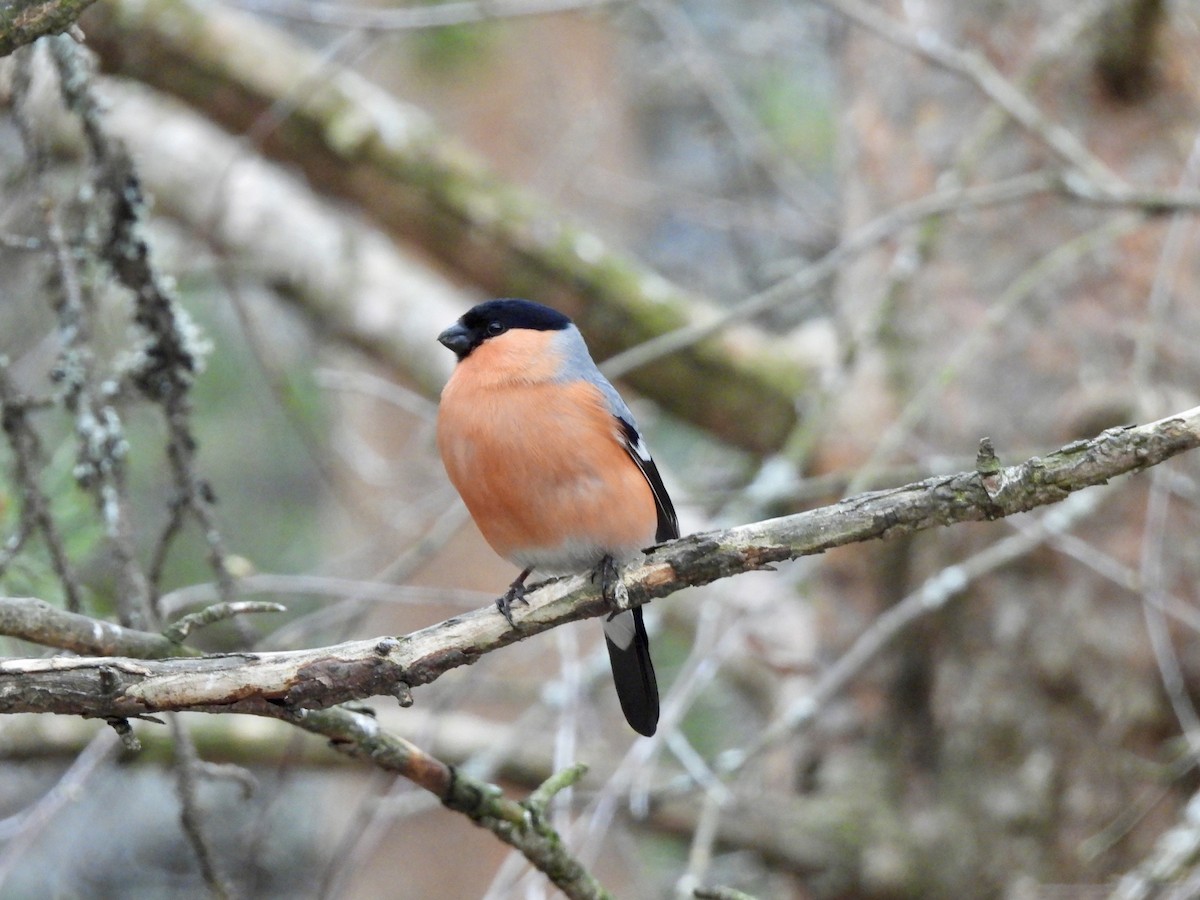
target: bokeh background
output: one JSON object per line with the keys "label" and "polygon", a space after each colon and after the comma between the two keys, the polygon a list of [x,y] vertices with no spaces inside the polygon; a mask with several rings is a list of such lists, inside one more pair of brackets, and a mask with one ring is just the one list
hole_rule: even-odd
{"label": "bokeh background", "polygon": [[[127,446],[127,536],[166,621],[217,601],[225,573],[247,599],[280,601],[289,610],[207,627],[191,643],[209,650],[298,648],[411,631],[489,603],[514,575],[481,541],[445,478],[431,440],[437,393],[454,360],[433,338],[475,301],[525,295],[570,313],[635,410],[689,532],[760,520],[971,466],[985,435],[1008,464],[1127,423],[1150,421],[1200,403],[1197,223],[1200,193],[1200,6],[1190,0],[1046,0],[992,3],[747,0],[525,0],[380,6],[288,0],[99,0],[78,21],[105,132],[129,148],[145,193],[152,260],[198,329],[206,363],[191,392],[198,472],[213,488],[222,555],[195,521],[164,543],[174,498],[167,423],[156,406],[128,393],[113,399]],[[664,726],[653,740],[635,742],[612,697],[598,625],[585,621],[504,649],[416,691],[413,709],[371,701],[383,725],[520,798],[563,765],[585,761],[591,771],[553,810],[565,840],[617,897],[691,896],[696,887],[726,887],[764,898],[1197,896],[1197,712],[1197,464],[1187,457],[1028,515],[857,546],[658,600],[646,612],[664,694]],[[16,715],[0,720],[0,897],[544,897],[555,889],[492,836],[405,782],[351,761],[276,722],[182,714],[169,726],[137,722],[138,754],[97,723]],[[131,566],[78,470],[83,431],[63,392],[65,247],[85,314],[90,383],[100,392],[138,346],[130,299],[103,260],[96,163],[47,40],[0,59],[0,343],[5,383],[38,398],[36,472],[72,570],[66,579],[45,539],[18,540],[28,505],[11,436],[0,451],[1,590],[120,617]],[[891,610],[922,608],[905,629],[848,666]],[[46,648],[5,638],[5,656],[42,656]]]}

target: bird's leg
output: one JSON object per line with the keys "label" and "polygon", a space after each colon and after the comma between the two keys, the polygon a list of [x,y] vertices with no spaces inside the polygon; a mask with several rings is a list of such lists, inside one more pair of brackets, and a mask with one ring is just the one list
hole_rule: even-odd
{"label": "bird's leg", "polygon": [[592,582],[600,575],[603,596],[607,604],[614,610],[614,614],[630,609],[629,604],[628,592],[624,583],[620,577],[617,564],[611,555],[605,555],[592,574]]}
{"label": "bird's leg", "polygon": [[496,606],[511,627],[516,627],[511,614],[511,608],[514,602],[528,605],[525,595],[527,590],[524,583],[533,570],[533,567],[527,567],[520,574],[510,585],[505,594],[496,600]]}

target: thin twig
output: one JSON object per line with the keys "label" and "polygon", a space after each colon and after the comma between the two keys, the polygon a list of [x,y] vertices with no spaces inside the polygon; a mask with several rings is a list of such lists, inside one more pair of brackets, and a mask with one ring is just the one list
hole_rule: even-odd
{"label": "thin twig", "polygon": [[1143,595],[1142,608],[1150,643],[1165,691],[1193,757],[1200,758],[1200,718],[1188,693],[1187,680],[1172,642],[1164,612],[1167,594],[1163,555],[1167,544],[1167,519],[1170,495],[1163,478],[1156,471],[1151,478],[1139,572]]}
{"label": "thin twig", "polygon": [[[774,142],[743,99],[725,68],[718,63],[681,5],[665,0],[639,0],[639,5],[653,20],[674,52],[686,67],[694,84],[700,89],[723,124],[727,133],[741,151],[797,209],[811,209],[814,205],[813,178],[804,176]],[[807,180],[808,190],[801,190],[798,186]]]}
{"label": "thin twig", "polygon": [[63,75],[64,98],[80,120],[96,172],[97,206],[108,215],[107,232],[98,252],[117,280],[134,295],[134,322],[141,330],[141,343],[130,356],[122,376],[146,398],[161,406],[168,433],[166,451],[176,492],[169,521],[159,537],[148,577],[149,588],[157,595],[168,550],[187,516],[195,519],[208,550],[208,559],[226,602],[235,600],[236,587],[227,563],[228,555],[212,508],[214,500],[211,486],[196,473],[197,444],[191,428],[190,389],[211,347],[176,300],[168,284],[155,269],[145,234],[146,203],[131,158],[123,144],[107,132],[99,105],[90,88],[90,66],[83,49],[60,37],[53,44]]}
{"label": "thin twig", "polygon": [[1145,219],[1140,213],[1128,213],[1116,217],[1051,249],[1015,278],[989,306],[979,324],[961,338],[948,358],[918,386],[896,418],[880,436],[866,461],[859,468],[846,490],[856,492],[872,479],[877,468],[887,462],[920,420],[927,415],[954,376],[970,364],[994,337],[994,331],[1004,323],[1057,272],[1139,226]]}
{"label": "thin twig", "polygon": [[[67,246],[56,203],[47,202],[47,234],[54,253],[62,289],[56,308],[59,321],[60,349],[56,372],[61,373],[65,407],[73,415],[78,449],[74,475],[79,486],[91,493],[109,541],[118,572],[119,615],[123,625],[137,625],[154,620],[146,576],[137,557],[127,489],[127,443],[122,420],[112,399],[118,387],[114,379],[100,386],[94,352],[91,346],[95,305],[91,290],[84,290],[73,249]],[[92,74],[86,54],[70,37],[56,36],[45,41],[57,73],[63,106],[78,117],[86,134],[99,133],[98,110],[90,94]],[[95,230],[102,234],[109,222],[97,221]],[[90,173],[89,180],[99,181],[98,173]],[[103,205],[88,206],[89,214]]]}
{"label": "thin twig", "polygon": [[287,611],[287,607],[278,603],[255,601],[219,602],[196,612],[185,615],[163,630],[163,636],[174,644],[181,644],[195,629],[204,627],[233,618],[240,615],[259,613],[282,613]]}
{"label": "thin twig", "polygon": [[235,897],[232,886],[217,867],[213,851],[200,807],[197,791],[197,777],[200,766],[200,761],[190,736],[177,715],[168,716],[176,753],[175,767],[176,791],[180,806],[180,818],[183,830],[191,846],[203,879],[211,894],[220,900]]}
{"label": "thin twig", "polygon": [[1074,134],[1047,116],[980,53],[952,46],[930,29],[915,31],[860,0],[817,0],[823,5],[871,31],[880,37],[933,63],[968,79],[1023,127],[1094,184],[1098,192],[1103,194],[1110,188],[1121,189],[1124,181],[1082,144]]}
{"label": "thin twig", "polygon": [[13,478],[21,493],[21,526],[17,537],[26,540],[30,534],[39,534],[46,545],[52,567],[62,588],[68,610],[78,613],[83,607],[83,594],[81,585],[67,553],[64,538],[50,511],[50,500],[40,484],[41,441],[30,419],[30,410],[38,404],[19,392],[10,376],[7,359],[0,356],[0,427],[6,435],[12,454]]}
{"label": "thin twig", "polygon": [[313,893],[315,900],[337,900],[346,894],[345,886],[373,857],[390,830],[398,821],[437,808],[439,801],[433,794],[415,790],[412,782],[392,771],[376,772],[368,782],[364,795],[338,843],[334,846],[319,883]]}
{"label": "thin twig", "polygon": [[[278,594],[320,596],[341,599],[353,598],[373,601],[379,603],[420,605],[453,603],[469,609],[488,599],[479,590],[448,591],[444,588],[426,587],[416,585],[381,583],[371,580],[310,574],[288,574],[256,573],[238,577],[239,593],[244,596],[259,594]],[[214,583],[207,582],[177,588],[162,596],[161,603],[165,617],[171,619],[191,606],[220,602],[220,590]]]}
{"label": "thin twig", "polygon": [[[1157,358],[1158,341],[1167,325],[1167,318],[1174,290],[1174,281],[1180,276],[1182,263],[1190,253],[1186,238],[1195,225],[1195,215],[1184,215],[1182,209],[1174,214],[1167,229],[1147,301],[1145,316],[1138,331],[1130,371],[1130,382],[1144,409],[1152,409],[1151,380],[1153,363]],[[1178,182],[1178,190],[1194,190],[1200,178],[1200,131],[1193,138],[1191,149]]]}
{"label": "thin twig", "polygon": [[691,346],[728,328],[731,324],[747,320],[767,310],[798,302],[842,271],[846,263],[906,229],[936,216],[965,213],[1015,203],[1048,193],[1059,193],[1076,201],[1105,208],[1127,208],[1151,215],[1174,211],[1193,212],[1200,210],[1200,194],[1193,190],[1167,191],[1123,187],[1104,192],[1092,190],[1081,180],[1064,180],[1053,172],[1038,171],[987,184],[970,186],[952,185],[888,210],[858,228],[824,256],[762,291],[702,321],[657,336],[607,359],[601,367],[607,376],[615,379],[661,358]]}
{"label": "thin twig", "polygon": [[[45,542],[53,568],[62,586],[68,609],[78,613],[82,608],[82,590],[67,554],[63,538],[50,513],[50,502],[39,480],[42,450],[38,433],[28,414],[38,403],[20,392],[10,374],[8,358],[0,356],[0,421],[12,452],[14,480],[21,490],[21,534],[39,533]],[[52,242],[63,294],[59,303],[64,307],[70,307],[72,294],[78,300],[78,278],[57,224],[55,201],[43,184],[47,159],[28,107],[30,97],[35,47],[20,52],[12,77],[14,122],[35,180],[39,183],[47,216],[47,244]]]}
{"label": "thin twig", "polygon": [[727,328],[734,322],[747,320],[769,309],[798,301],[838,274],[847,262],[895,234],[931,216],[1008,204],[1056,189],[1057,179],[1052,173],[1040,172],[1019,176],[991,184],[966,188],[960,186],[938,191],[892,209],[861,226],[820,259],[802,268],[768,288],[703,321],[660,335],[609,358],[600,366],[609,378],[618,378],[655,360],[693,345]]}

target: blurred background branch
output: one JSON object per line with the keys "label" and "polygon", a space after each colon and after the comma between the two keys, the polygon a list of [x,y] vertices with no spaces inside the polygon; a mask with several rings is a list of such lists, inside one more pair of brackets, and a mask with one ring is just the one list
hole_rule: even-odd
{"label": "blurred background branch", "polygon": [[[534,295],[570,314],[586,332],[599,356],[715,313],[695,295],[685,292],[496,175],[442,133],[419,111],[397,101],[347,70],[331,70],[318,55],[257,20],[220,6],[156,3],[105,6],[88,24],[90,45],[100,53],[103,65],[177,95],[229,129],[253,129],[264,153],[301,169],[324,190],[357,203],[396,238],[413,244],[495,296]],[[630,374],[629,381],[675,413],[742,446],[765,451],[776,446],[794,422],[793,395],[810,373],[805,363],[760,333],[737,331]],[[284,120],[264,126],[262,117],[283,103],[290,111]],[[320,88],[306,95],[296,92],[297,78]],[[239,34],[232,43],[221,36]]]}

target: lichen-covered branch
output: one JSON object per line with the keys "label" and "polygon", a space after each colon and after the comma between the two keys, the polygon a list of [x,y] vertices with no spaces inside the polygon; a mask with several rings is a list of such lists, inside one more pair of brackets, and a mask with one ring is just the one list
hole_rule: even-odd
{"label": "lichen-covered branch", "polygon": [[280,717],[306,730],[329,738],[332,748],[401,775],[437,796],[449,808],[463,814],[518,850],[569,897],[581,900],[599,900],[610,896],[583,865],[571,855],[544,815],[546,803],[555,792],[580,779],[586,769],[577,766],[556,774],[521,803],[505,797],[498,787],[474,778],[428,754],[411,743],[382,729],[372,715],[343,708],[320,710],[280,711]]}
{"label": "lichen-covered branch", "polygon": [[70,29],[82,14],[95,0],[10,0],[0,5],[0,59],[43,36],[60,34]]}
{"label": "lichen-covered branch", "polygon": [[[289,110],[263,142],[265,153],[303,169],[313,183],[353,201],[401,240],[416,245],[493,295],[530,296],[570,314],[587,334],[598,358],[716,314],[702,302],[629,258],[608,248],[597,235],[566,222],[562,215],[505,182],[435,128],[428,118],[352,72],[333,70],[316,53],[252,17],[221,6],[166,0],[138,3],[115,1],[95,8],[85,22],[90,46],[99,52],[104,66],[179,96],[231,130],[246,132],[270,109]],[[628,381],[676,413],[738,445],[763,452],[779,447],[796,422],[795,399],[810,373],[784,346],[745,326],[729,330],[629,374]]]}
{"label": "lichen-covered branch", "polygon": [[471,295],[357,216],[351,216],[289,173],[250,150],[239,140],[175,99],[127,80],[108,79],[102,88],[108,104],[106,123],[138,159],[138,174],[155,201],[156,211],[178,220],[201,236],[234,267],[253,271],[312,320],[320,331],[387,363],[398,376],[428,396],[436,396],[452,370],[454,360],[433,337],[471,304]]}
{"label": "lichen-covered branch", "polygon": [[[470,664],[487,653],[570,621],[602,615],[610,611],[599,590],[585,574],[552,581],[529,594],[530,605],[514,611],[515,629],[491,608],[476,610],[410,634],[299,651],[244,653],[186,659],[144,660],[103,657],[0,661],[0,712],[48,712],[110,718],[131,718],[170,710],[231,711],[270,715],[299,708],[322,708],[375,695],[391,694],[408,704],[410,687],[432,682],[449,669]],[[685,538],[649,550],[644,561],[623,572],[631,604],[639,605],[682,589],[852,543],[900,535],[958,522],[994,519],[1057,502],[1073,492],[1158,463],[1200,445],[1200,411],[1198,407],[1151,424],[1114,429],[1018,465],[938,477],[893,489],[863,494],[817,510]]]}

